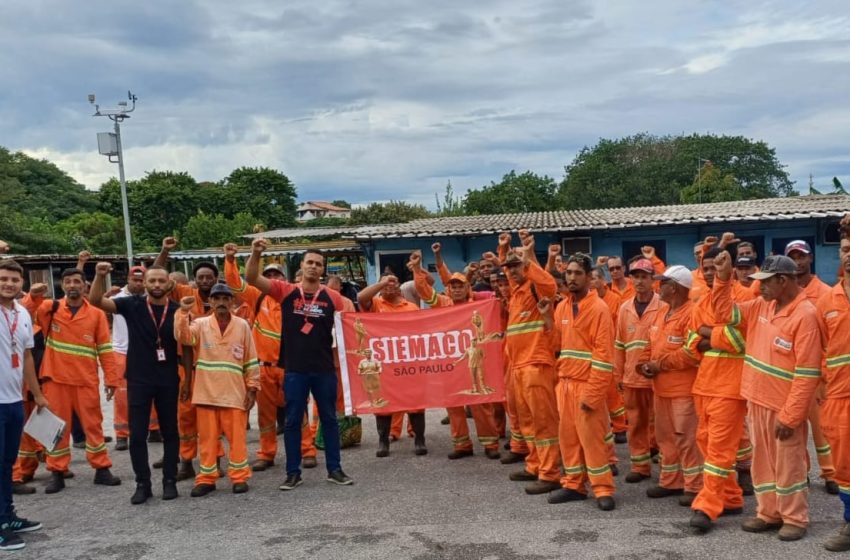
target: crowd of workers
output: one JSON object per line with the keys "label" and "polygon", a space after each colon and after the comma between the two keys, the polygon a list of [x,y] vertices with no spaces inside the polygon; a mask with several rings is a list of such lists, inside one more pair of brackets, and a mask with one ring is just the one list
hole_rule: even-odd
{"label": "crowd of workers", "polygon": [[[316,467],[315,428],[308,422],[307,405],[312,394],[324,439],[327,481],[344,486],[354,482],[341,469],[337,414],[342,411],[338,362],[333,344],[335,311],[406,312],[495,298],[503,314],[506,402],[447,409],[455,460],[474,455],[466,416],[470,415],[487,458],[524,466],[509,476],[531,494],[546,494],[550,504],[587,500],[590,491],[602,511],[616,509],[617,444],[629,445],[629,465],[623,481],[636,484],[651,479],[653,463],[658,463],[658,480],[645,490],[648,498],[673,498],[691,510],[690,527],[707,533],[719,517],[743,514],[743,495],[756,494],[757,511],[741,525],[748,532],[777,531],[781,541],[799,540],[807,531],[811,432],[825,490],[843,500],[845,526],[824,544],[831,551],[850,550],[850,294],[850,218],[841,223],[840,276],[832,287],[812,273],[813,251],[805,241],[790,242],[782,255],[770,255],[760,263],[754,247],[728,232],[695,245],[696,267],[666,266],[648,245],[632,258],[562,255],[560,245],[549,246],[547,263],[538,262],[533,234],[520,229],[518,245],[509,233],[500,234],[497,248],[460,272],[447,269],[438,242],[431,247],[444,291],[440,292],[417,251],[406,264],[414,279],[403,284],[391,270],[351,300],[340,294],[337,276],[323,284],[324,256],[307,250],[294,283],[287,282],[282,266],[270,262],[261,267],[266,240],[256,239],[241,277],[234,244],[224,246],[224,273],[209,261],[195,265],[192,282],[164,268],[177,240],[167,237],[153,266],[130,268],[127,286],[108,290],[110,263],[98,263],[92,279],[84,277],[85,253],[77,267],[61,272],[63,299],[45,299],[46,286],[34,285],[22,295],[23,271],[12,259],[0,260],[0,302],[6,321],[1,327],[0,444],[3,459],[0,549],[21,548],[20,534],[41,526],[16,515],[11,495],[36,492],[29,484],[42,460],[50,473],[45,493],[59,493],[72,475],[70,429],[50,451],[20,431],[24,417],[46,407],[70,425],[78,421],[95,484],[117,486],[102,428],[100,383],[115,404],[116,450],[129,449],[137,486],[130,503],[141,504],[153,496],[147,444],[150,433],[162,440],[162,500],[178,498],[177,481],[194,478],[193,498],[211,493],[220,477],[229,476],[233,493],[247,492],[251,473],[275,466],[278,430],[283,431],[286,463],[282,491],[301,485],[302,468]],[[376,416],[379,458],[389,456],[391,440],[401,438],[403,414]],[[416,455],[427,454],[424,410],[407,412]],[[249,410],[258,406],[259,450],[251,463],[246,440]]]}

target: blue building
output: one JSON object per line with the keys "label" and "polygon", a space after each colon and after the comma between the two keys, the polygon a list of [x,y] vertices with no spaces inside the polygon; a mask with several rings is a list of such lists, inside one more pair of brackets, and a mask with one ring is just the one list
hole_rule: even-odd
{"label": "blue building", "polygon": [[498,233],[526,228],[534,234],[539,257],[545,262],[548,244],[559,243],[564,254],[580,251],[595,255],[619,255],[627,259],[639,253],[641,245],[653,245],[658,255],[669,265],[680,264],[694,268],[693,245],[709,235],[719,236],[726,231],[733,231],[740,239],[754,243],[760,259],[772,253],[781,254],[789,240],[804,239],[813,247],[815,272],[827,283],[834,283],[838,269],[839,220],[850,211],[850,195],[813,195],[786,198],[650,207],[580,210],[420,219],[407,223],[356,228],[344,233],[360,242],[366,258],[368,283],[374,283],[385,269],[391,270],[403,280],[410,279],[405,264],[411,251],[421,250],[426,264],[433,265],[431,243],[440,242],[444,259],[451,270],[460,271],[471,261],[478,260],[483,252],[496,250]]}

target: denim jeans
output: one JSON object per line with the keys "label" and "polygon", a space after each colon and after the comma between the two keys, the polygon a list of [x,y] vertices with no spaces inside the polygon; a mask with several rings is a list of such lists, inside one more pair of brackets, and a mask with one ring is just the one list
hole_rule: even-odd
{"label": "denim jeans", "polygon": [[13,511],[12,476],[12,472],[17,456],[21,440],[24,421],[24,414],[23,401],[13,403],[0,403],[0,461],[2,461],[0,473],[0,524],[10,522]]}
{"label": "denim jeans", "polygon": [[285,410],[284,441],[286,456],[286,475],[301,474],[301,439],[302,422],[306,409],[308,395],[312,393],[318,407],[325,445],[325,457],[328,474],[341,469],[340,458],[340,444],[338,424],[336,414],[337,378],[334,373],[307,373],[287,371],[284,376],[283,390],[285,397]]}

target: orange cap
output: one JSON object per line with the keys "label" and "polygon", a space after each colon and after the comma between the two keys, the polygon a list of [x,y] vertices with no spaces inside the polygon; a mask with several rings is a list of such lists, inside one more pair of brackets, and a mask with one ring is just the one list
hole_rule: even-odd
{"label": "orange cap", "polygon": [[454,272],[451,276],[449,280],[449,283],[454,282],[460,282],[465,284],[469,283],[467,278],[464,274],[459,272]]}

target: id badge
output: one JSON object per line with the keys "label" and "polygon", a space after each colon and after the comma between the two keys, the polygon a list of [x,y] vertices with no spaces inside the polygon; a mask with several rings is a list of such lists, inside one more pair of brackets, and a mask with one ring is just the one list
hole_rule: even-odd
{"label": "id badge", "polygon": [[304,322],[306,323],[302,326],[301,331],[303,334],[308,335],[311,331],[313,327],[313,325],[309,322]]}
{"label": "id badge", "polygon": [[165,350],[161,348],[157,348],[156,350],[157,356],[157,360],[160,362],[165,362],[166,360],[166,355]]}
{"label": "id badge", "polygon": [[13,369],[20,367],[20,358],[18,353],[17,352],[13,352],[11,356],[11,360],[12,364],[11,365]]}

